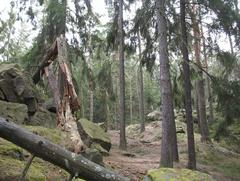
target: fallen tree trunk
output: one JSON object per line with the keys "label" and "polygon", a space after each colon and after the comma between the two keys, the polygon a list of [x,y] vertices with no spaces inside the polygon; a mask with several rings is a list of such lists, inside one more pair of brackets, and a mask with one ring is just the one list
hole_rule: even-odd
{"label": "fallen tree trunk", "polygon": [[32,133],[9,121],[5,119],[0,117],[0,137],[1,137],[25,149],[36,156],[41,158],[54,164],[62,168],[68,172],[76,178],[81,178],[90,181],[130,181],[130,179],[124,177],[119,175],[118,174],[92,162],[88,160],[82,156],[66,150],[59,146],[50,142],[42,137]]}

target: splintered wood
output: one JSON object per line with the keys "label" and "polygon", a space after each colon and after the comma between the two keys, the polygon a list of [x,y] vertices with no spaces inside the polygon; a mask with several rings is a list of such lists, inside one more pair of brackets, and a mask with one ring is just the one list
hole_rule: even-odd
{"label": "splintered wood", "polygon": [[[43,73],[47,78],[49,83],[49,87],[53,95],[54,102],[56,107],[57,117],[57,123],[58,127],[62,129],[66,134],[67,137],[71,139],[71,144],[74,148],[73,149],[75,153],[80,153],[86,148],[80,136],[77,125],[76,119],[73,114],[76,111],[80,109],[80,104],[73,84],[71,72],[68,65],[68,60],[66,42],[65,38],[62,35],[56,39],[56,40],[48,51],[43,60],[39,65],[37,70],[33,76],[33,80],[36,85],[39,81]],[[53,64],[56,58],[57,58],[58,73],[55,76],[53,69]]]}
{"label": "splintered wood", "polygon": [[67,135],[71,140],[72,144],[74,147],[74,151],[75,153],[79,153],[85,149],[85,145],[81,139],[78,129],[76,119],[73,115],[73,112],[79,109],[81,107],[80,106],[77,95],[75,91],[72,79],[71,73],[68,66],[67,61],[67,51],[65,39],[62,35],[61,37],[57,38],[58,61],[59,65],[59,79],[60,101],[60,105],[56,106],[58,107],[58,120],[59,126],[69,135]]}

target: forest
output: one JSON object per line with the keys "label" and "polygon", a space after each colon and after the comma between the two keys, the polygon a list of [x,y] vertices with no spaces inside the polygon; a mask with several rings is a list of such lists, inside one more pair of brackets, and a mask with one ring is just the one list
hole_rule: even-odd
{"label": "forest", "polygon": [[0,181],[73,181],[115,181],[236,181],[240,180],[240,25],[240,0],[72,0],[6,0],[1,2],[0,11]]}

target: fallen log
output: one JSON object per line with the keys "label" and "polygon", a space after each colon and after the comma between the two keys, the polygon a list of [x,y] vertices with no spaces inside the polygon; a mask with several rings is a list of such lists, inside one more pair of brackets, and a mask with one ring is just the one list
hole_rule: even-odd
{"label": "fallen log", "polygon": [[40,136],[32,133],[21,127],[5,119],[0,117],[0,137],[1,137],[25,149],[34,155],[52,163],[60,167],[68,172],[76,178],[80,178],[84,179],[88,181],[130,181],[130,179],[124,177],[90,161],[85,158],[81,155],[78,155],[72,152],[66,150],[58,145],[54,144]]}

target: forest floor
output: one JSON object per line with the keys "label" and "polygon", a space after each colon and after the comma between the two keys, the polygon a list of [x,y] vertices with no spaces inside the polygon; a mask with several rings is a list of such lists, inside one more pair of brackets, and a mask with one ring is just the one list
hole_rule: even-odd
{"label": "forest floor", "polygon": [[[157,139],[152,139],[155,134],[157,129],[162,126],[154,124],[150,124],[146,127],[146,131],[142,134],[135,134],[131,132],[127,136],[127,144],[128,146],[127,151],[122,151],[118,149],[119,141],[119,131],[109,131],[112,143],[112,147],[109,156],[104,158],[104,162],[110,167],[124,175],[131,178],[135,181],[141,180],[147,174],[147,170],[152,169],[158,168],[160,159],[161,142],[160,138],[156,140]],[[196,134],[195,138],[196,142],[197,158],[197,168],[199,171],[207,173],[213,176],[216,180],[223,181],[234,181],[240,180],[240,155],[232,152],[222,147],[216,143],[210,145],[202,144],[200,141],[200,135]],[[180,162],[178,163],[174,163],[174,168],[186,168],[187,162],[187,146],[186,133],[179,133],[178,136],[178,143]],[[135,129],[135,132],[140,130]]]}

